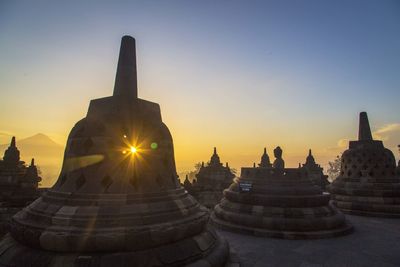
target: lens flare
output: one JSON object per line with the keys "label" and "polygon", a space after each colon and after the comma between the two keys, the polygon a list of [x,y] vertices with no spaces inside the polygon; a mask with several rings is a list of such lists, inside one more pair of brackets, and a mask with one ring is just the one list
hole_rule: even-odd
{"label": "lens flare", "polygon": [[154,143],[151,143],[150,147],[152,147],[150,148],[154,150],[157,149],[158,145],[156,142],[152,142]]}
{"label": "lens flare", "polygon": [[137,149],[133,146],[130,147],[130,151],[133,155],[134,154],[137,152]]}

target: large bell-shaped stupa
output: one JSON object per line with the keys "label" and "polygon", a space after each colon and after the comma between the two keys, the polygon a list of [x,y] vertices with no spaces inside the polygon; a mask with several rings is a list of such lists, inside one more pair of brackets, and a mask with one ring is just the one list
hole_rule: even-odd
{"label": "large bell-shaped stupa", "polygon": [[11,223],[11,236],[7,236],[0,245],[0,265],[11,266],[180,266],[186,265],[201,266],[221,266],[225,264],[229,251],[227,243],[223,240],[207,225],[208,213],[181,186],[176,172],[172,137],[167,127],[161,120],[160,105],[137,98],[136,56],[134,38],[125,35],[122,40],[113,96],[92,100],[86,117],[75,124],[68,138],[61,173],[55,185],[29,206],[14,216]]}
{"label": "large bell-shaped stupa", "polygon": [[360,113],[358,141],[350,141],[348,150],[343,153],[341,159],[341,170],[337,179],[333,181],[328,190],[332,193],[335,205],[343,211],[347,213],[370,216],[393,217],[400,217],[400,174],[396,173],[396,163],[395,158],[392,152],[384,147],[382,141],[377,140],[373,140],[366,111]]}
{"label": "large bell-shaped stupa", "polygon": [[230,231],[259,236],[293,239],[306,239],[325,238],[349,234],[352,230],[352,226],[345,220],[345,216],[336,208],[329,203],[330,199],[329,193],[323,192],[319,186],[315,185],[304,168],[285,168],[285,164],[282,158],[282,149],[278,146],[274,151],[276,159],[272,165],[267,162],[261,162],[258,167],[242,168],[240,177],[235,179],[228,189],[224,190],[224,197],[215,208],[211,216],[211,222],[219,228]]}

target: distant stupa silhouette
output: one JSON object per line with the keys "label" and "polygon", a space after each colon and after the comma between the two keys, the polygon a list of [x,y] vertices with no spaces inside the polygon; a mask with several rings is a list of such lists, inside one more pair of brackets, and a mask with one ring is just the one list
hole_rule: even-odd
{"label": "distant stupa silhouette", "polygon": [[361,112],[359,119],[359,132],[357,141],[350,141],[348,150],[344,151],[341,158],[341,169],[339,175],[327,189],[332,193],[334,202],[338,208],[347,213],[369,216],[394,217],[400,217],[400,177],[396,170],[396,162],[393,154],[390,150],[385,148],[382,141],[377,140],[373,140],[368,119],[366,112]]}
{"label": "distant stupa silhouette", "polygon": [[209,162],[205,167],[203,162],[196,176],[196,182],[191,185],[188,181],[184,183],[185,189],[192,195],[204,206],[212,210],[222,197],[222,193],[224,189],[232,183],[232,180],[235,176],[231,171],[227,162],[225,166],[221,163],[216,147],[214,147],[214,151],[211,157]]}
{"label": "distant stupa silhouette", "polygon": [[137,87],[135,45],[135,39],[125,35],[122,40],[113,96],[92,100],[86,117],[75,124],[68,138],[62,169],[57,183],[35,202],[13,217],[11,225],[11,235],[2,241],[0,251],[0,265],[13,266],[54,266],[61,263],[65,266],[181,266],[189,264],[204,264],[208,266],[222,266],[226,262],[229,251],[228,244],[207,226],[208,214],[184,189],[178,181],[175,165],[172,137],[166,125],[161,121],[160,105],[137,98]]}
{"label": "distant stupa silhouette", "polygon": [[12,137],[9,147],[5,150],[3,159],[0,162],[0,238],[8,231],[8,223],[12,216],[25,207],[34,200],[39,197],[40,194],[38,189],[38,185],[42,178],[38,174],[37,168],[34,163],[34,159],[31,160],[31,164],[27,166],[24,161],[20,161],[20,152],[16,145],[16,138]]}

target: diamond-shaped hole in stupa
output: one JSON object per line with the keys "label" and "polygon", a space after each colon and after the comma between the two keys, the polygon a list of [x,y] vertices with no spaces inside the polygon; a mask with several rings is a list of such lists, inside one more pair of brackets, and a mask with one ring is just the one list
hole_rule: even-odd
{"label": "diamond-shaped hole in stupa", "polygon": [[[61,263],[66,266],[178,266],[197,263],[208,264],[212,266],[223,266],[228,259],[229,251],[227,243],[216,234],[207,224],[209,214],[184,189],[178,181],[175,165],[172,137],[167,127],[162,121],[159,104],[137,98],[136,56],[134,38],[125,35],[122,40],[113,96],[92,100],[86,117],[75,124],[68,138],[62,169],[58,180],[55,185],[30,205],[13,217],[10,230],[11,235],[2,240],[0,252],[0,265],[13,266],[53,266]],[[158,144],[156,148],[150,146],[154,143]]]}

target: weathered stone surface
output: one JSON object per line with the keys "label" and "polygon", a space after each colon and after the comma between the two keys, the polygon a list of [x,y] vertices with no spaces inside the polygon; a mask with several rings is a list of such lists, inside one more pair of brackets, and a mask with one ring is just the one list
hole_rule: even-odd
{"label": "weathered stone surface", "polygon": [[217,231],[228,240],[231,249],[233,248],[238,254],[240,261],[242,267],[351,267],[398,267],[400,261],[399,244],[399,224],[398,219],[391,218],[365,217],[352,215],[348,215],[347,218],[354,226],[355,230],[353,234],[335,238],[314,240],[292,240],[264,238],[224,231]]}
{"label": "weathered stone surface", "polygon": [[[28,247],[18,243],[12,237],[8,235],[2,240],[0,249],[2,253],[0,260],[0,266],[46,266],[50,267],[67,266],[87,266],[92,267],[103,266],[107,267],[112,266],[192,266],[201,266],[202,262],[209,264],[208,266],[223,266],[231,261],[228,259],[229,249],[227,242],[217,235],[213,229],[207,228],[202,234],[193,236],[193,237],[153,248],[148,248],[141,250],[110,251],[106,252],[92,252],[68,251],[64,252],[58,251],[50,251]],[[206,244],[207,248],[203,251],[198,247],[195,239],[206,232],[211,236]],[[136,242],[141,242],[141,240],[136,240]]]}
{"label": "weathered stone surface", "polygon": [[349,149],[344,152],[341,159],[341,171],[338,177],[327,189],[332,193],[334,204],[343,211],[347,213],[370,216],[396,217],[400,217],[400,176],[396,172],[396,164],[394,156],[392,152],[384,147],[382,141],[373,140],[370,129],[367,114],[364,112],[360,113],[359,141],[350,141],[349,145]]}
{"label": "weathered stone surface", "polygon": [[[221,266],[227,261],[229,254],[227,243],[219,238],[211,228],[207,227],[208,213],[178,182],[175,166],[172,137],[166,125],[161,121],[160,105],[137,98],[135,44],[135,40],[129,36],[123,36],[121,45],[121,49],[113,96],[91,101],[87,115],[74,126],[68,138],[62,169],[57,183],[33,203],[13,217],[11,225],[11,235],[0,244],[0,264],[15,266],[26,266],[21,260],[31,260],[31,266],[57,266],[61,262],[66,266],[108,266],[118,264],[118,266],[180,266],[197,262],[201,260],[219,263],[212,266]],[[196,244],[201,240],[201,247]]]}
{"label": "weathered stone surface", "polygon": [[198,174],[196,175],[196,179],[191,184],[187,177],[184,182],[184,186],[186,190],[198,200],[201,204],[210,209],[213,209],[216,204],[220,201],[223,196],[222,192],[226,188],[231,184],[233,179],[235,176],[231,171],[228,165],[223,166],[217,153],[216,148],[214,148],[214,152],[211,158],[209,163],[205,166],[203,162]]}
{"label": "weathered stone surface", "polygon": [[211,216],[211,222],[222,229],[242,233],[255,235],[291,239],[301,239],[324,238],[347,234],[352,231],[352,226],[347,223],[343,214],[330,204],[330,195],[324,192],[309,179],[305,168],[283,168],[282,150],[279,148],[275,150],[277,159],[274,164],[277,168],[265,167],[242,168],[241,177],[235,179],[229,188],[224,191],[224,198],[215,208]]}
{"label": "weathered stone surface", "polygon": [[0,236],[3,236],[7,231],[9,222],[12,216],[40,196],[40,193],[38,189],[38,185],[41,180],[34,162],[33,158],[30,165],[26,166],[25,162],[20,160],[20,153],[16,145],[16,140],[13,136],[10,145],[4,154],[3,160],[0,160]]}

